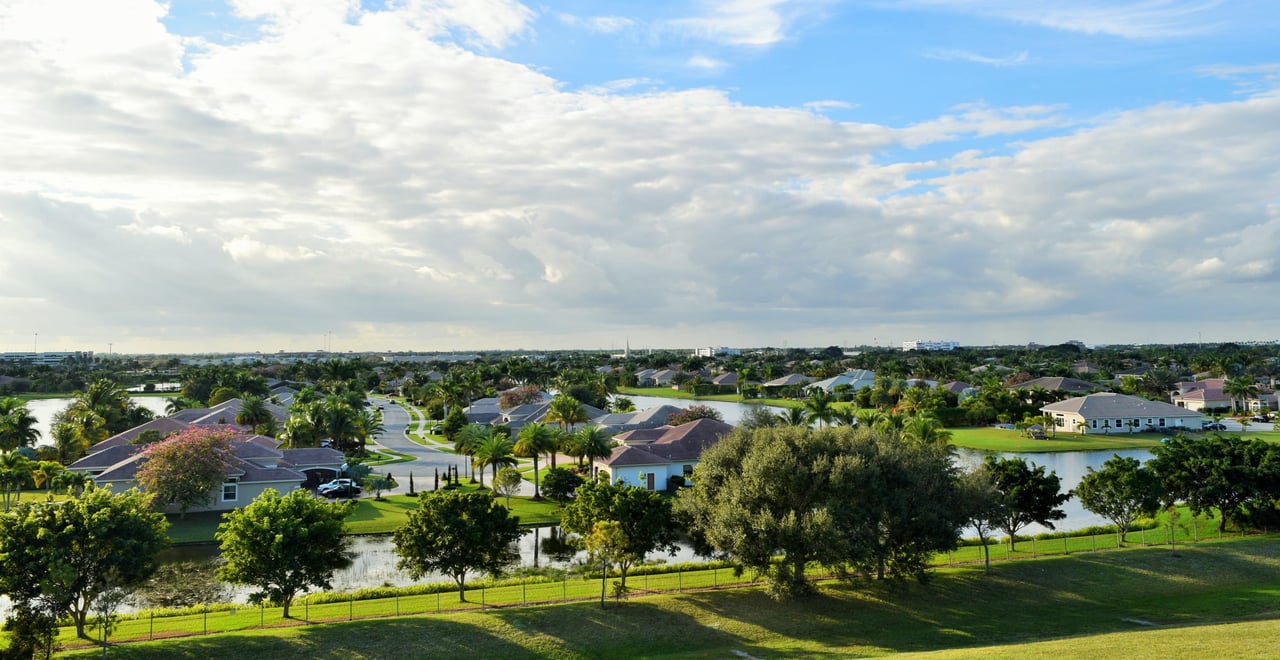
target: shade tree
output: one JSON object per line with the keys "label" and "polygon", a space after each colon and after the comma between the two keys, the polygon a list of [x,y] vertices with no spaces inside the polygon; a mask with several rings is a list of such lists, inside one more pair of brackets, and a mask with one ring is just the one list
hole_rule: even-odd
{"label": "shade tree", "polygon": [[442,490],[418,494],[418,509],[409,512],[405,524],[394,532],[393,540],[398,559],[397,566],[416,580],[430,573],[440,573],[453,579],[459,588],[459,599],[465,602],[466,576],[474,572],[500,574],[517,561],[520,555],[511,547],[521,534],[518,518],[510,516],[508,509],[496,503],[487,491],[466,492]]}
{"label": "shade tree", "polygon": [[1142,466],[1141,462],[1135,458],[1114,456],[1106,461],[1099,471],[1090,466],[1074,492],[1085,509],[1106,518],[1116,525],[1119,543],[1123,543],[1124,536],[1134,520],[1141,516],[1153,516],[1160,507],[1163,491],[1159,478],[1150,470]]}
{"label": "shade tree", "polygon": [[987,456],[983,462],[990,474],[998,496],[998,509],[996,515],[996,528],[1007,533],[1010,549],[1014,545],[1017,532],[1032,523],[1040,524],[1050,529],[1054,529],[1054,522],[1065,518],[1066,514],[1060,507],[1071,497],[1071,493],[1062,491],[1060,478],[1052,471],[1046,471],[1045,467],[1031,464],[1019,457],[1010,458]]}

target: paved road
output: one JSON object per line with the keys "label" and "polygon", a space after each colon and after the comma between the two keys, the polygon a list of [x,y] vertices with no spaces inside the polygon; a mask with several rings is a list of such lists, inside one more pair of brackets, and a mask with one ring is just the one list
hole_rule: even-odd
{"label": "paved road", "polygon": [[375,443],[388,449],[413,456],[415,460],[374,468],[378,474],[384,474],[389,470],[399,486],[386,493],[407,493],[411,472],[417,490],[431,490],[436,470],[444,473],[450,465],[457,466],[459,473],[466,474],[466,465],[464,459],[453,454],[425,447],[409,439],[405,434],[410,425],[410,418],[407,412],[397,404],[390,403],[385,399],[380,397],[373,400],[382,407],[384,432],[373,439]]}

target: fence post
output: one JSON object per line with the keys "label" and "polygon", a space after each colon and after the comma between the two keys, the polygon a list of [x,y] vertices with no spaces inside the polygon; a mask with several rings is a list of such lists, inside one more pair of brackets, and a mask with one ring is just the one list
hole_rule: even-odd
{"label": "fence post", "polygon": [[950,550],[948,550],[947,553],[948,561],[948,565],[949,567],[953,566],[952,558],[952,554]]}
{"label": "fence post", "polygon": [[718,568],[713,568],[713,588],[718,587]]}
{"label": "fence post", "polygon": [[567,601],[567,575],[562,581],[562,601]]}
{"label": "fence post", "polygon": [[1032,555],[1033,559],[1036,558],[1036,539],[1033,535],[1032,539]]}
{"label": "fence post", "polygon": [[349,594],[349,621],[353,621],[353,594]]}
{"label": "fence post", "polygon": [[304,624],[309,624],[309,598],[304,600]]}
{"label": "fence post", "polygon": [[644,576],[644,588],[647,593],[648,591],[648,576],[647,572]]}
{"label": "fence post", "polygon": [[677,573],[678,575],[678,586],[677,590],[678,592],[682,590],[682,569],[678,569]]}
{"label": "fence post", "polygon": [[1096,551],[1096,534],[1091,534],[1091,549],[1095,551]]}
{"label": "fence post", "polygon": [[482,602],[481,604],[483,610],[485,606],[485,592],[486,588],[483,584],[481,589],[482,597]]}
{"label": "fence post", "polygon": [[527,604],[527,578],[522,578],[522,604]]}
{"label": "fence post", "polygon": [[203,612],[203,632],[206,636],[208,633],[207,624],[207,620],[209,607],[206,605]]}
{"label": "fence post", "polygon": [[154,611],[150,615],[148,641],[151,641],[153,639],[154,629]]}
{"label": "fence post", "polygon": [[1064,530],[1063,535],[1063,539],[1064,555],[1069,555],[1068,541],[1066,532]]}
{"label": "fence post", "polygon": [[399,595],[398,591],[395,596],[395,607],[396,615],[399,616],[400,614]]}
{"label": "fence post", "polygon": [[1145,535],[1145,528],[1141,530],[1141,542],[1144,547],[1146,547],[1147,543]]}
{"label": "fence post", "polygon": [[441,592],[437,590],[437,608],[436,612],[439,613],[441,610]]}
{"label": "fence post", "polygon": [[265,602],[260,602],[260,629],[265,629]]}

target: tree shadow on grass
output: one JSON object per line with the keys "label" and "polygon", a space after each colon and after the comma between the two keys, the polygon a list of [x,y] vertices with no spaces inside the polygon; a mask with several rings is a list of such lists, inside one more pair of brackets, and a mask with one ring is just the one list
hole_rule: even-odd
{"label": "tree shadow on grass", "polygon": [[[382,659],[427,658],[537,658],[545,655],[508,640],[481,625],[481,621],[460,623],[435,617],[373,620],[315,625],[274,631],[235,633],[112,647],[111,657],[127,659],[185,659],[233,658],[237,660]],[[96,657],[102,651],[88,648],[67,657]]]}

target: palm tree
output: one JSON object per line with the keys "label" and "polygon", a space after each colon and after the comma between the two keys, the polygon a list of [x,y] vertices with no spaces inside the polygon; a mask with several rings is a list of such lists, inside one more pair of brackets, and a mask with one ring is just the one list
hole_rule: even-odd
{"label": "palm tree", "polygon": [[179,395],[174,397],[167,397],[165,409],[166,415],[171,416],[180,411],[195,407],[194,402],[183,396]]}
{"label": "palm tree", "polygon": [[382,417],[376,410],[363,409],[358,412],[356,419],[356,438],[359,442],[362,451],[369,440],[384,432],[385,428],[382,422]]}
{"label": "palm tree", "polygon": [[784,425],[797,426],[808,426],[808,415],[805,409],[798,407],[789,407],[782,412],[778,413],[778,417]]}
{"label": "palm tree", "polygon": [[907,420],[907,416],[896,412],[883,412],[878,415],[873,427],[877,430],[883,432],[901,431],[905,426]]}
{"label": "palm tree", "polygon": [[829,425],[834,417],[834,410],[832,406],[833,398],[831,395],[820,388],[815,388],[811,390],[810,395],[804,402],[804,409],[807,413],[809,419],[816,420],[824,427]]}
{"label": "palm tree", "polygon": [[520,429],[513,450],[516,456],[533,459],[535,491],[534,500],[541,500],[540,491],[538,459],[539,455],[553,449],[554,430],[540,422],[531,422]]}
{"label": "palm tree", "polygon": [[10,510],[11,495],[16,493],[16,497],[11,501],[15,503],[19,501],[23,484],[31,477],[32,470],[31,461],[24,455],[16,451],[0,454],[0,491],[3,495],[4,508],[6,512]]}
{"label": "palm tree", "polygon": [[[581,402],[570,396],[562,394],[555,397],[549,405],[545,421],[558,423],[562,431],[567,432],[571,430],[574,425],[589,421],[585,408]],[[556,464],[554,452],[551,461],[553,469]]]}
{"label": "palm tree", "polygon": [[1223,391],[1232,399],[1232,408],[1233,414],[1236,410],[1238,400],[1242,403],[1258,395],[1259,389],[1252,379],[1246,376],[1227,379],[1224,384]]}
{"label": "palm tree", "polygon": [[251,427],[257,434],[259,428],[274,420],[273,416],[265,401],[260,397],[249,395],[242,398],[242,404],[234,419],[236,424]]}
{"label": "palm tree", "polygon": [[53,480],[65,469],[63,465],[56,461],[39,461],[36,467],[31,473],[34,484],[37,489],[49,485],[49,500],[52,501],[53,495]]}
{"label": "palm tree", "polygon": [[80,472],[66,471],[64,470],[56,475],[51,482],[51,490],[72,495],[78,496],[92,483],[92,478],[87,474]]}
{"label": "palm tree", "polygon": [[39,439],[40,433],[36,428],[37,420],[23,401],[14,397],[0,398],[0,451],[9,452],[21,446],[29,447],[34,446]]}
{"label": "palm tree", "polygon": [[64,422],[54,424],[50,431],[56,457],[59,462],[65,465],[73,462],[83,456],[87,448],[84,438],[78,434],[74,425]]}
{"label": "palm tree", "polygon": [[[472,483],[476,482],[476,449],[484,439],[494,434],[493,428],[486,424],[472,423],[465,426],[455,435],[454,448],[455,453],[471,460],[469,468]],[[480,482],[483,486],[483,471],[481,471]]]}
{"label": "palm tree", "polygon": [[357,411],[340,397],[331,395],[320,403],[318,412],[322,424],[317,426],[333,441],[334,447],[344,451],[350,449],[357,432]]}
{"label": "palm tree", "polygon": [[952,433],[944,427],[940,421],[930,415],[916,415],[906,421],[902,431],[903,437],[925,445],[933,444],[946,445],[951,441]]}
{"label": "palm tree", "polygon": [[491,477],[495,479],[498,469],[504,467],[513,467],[518,463],[513,451],[514,447],[512,442],[505,436],[492,430],[480,439],[474,450],[475,462],[479,464],[481,476],[481,485],[483,485],[483,471],[486,466],[491,467]]}
{"label": "palm tree", "polygon": [[612,436],[604,429],[595,425],[588,425],[578,430],[576,434],[576,444],[579,457],[589,462],[599,459],[607,458],[612,454],[613,448]]}
{"label": "palm tree", "polygon": [[871,428],[879,416],[879,411],[872,409],[859,409],[853,414],[858,426],[864,428]]}

